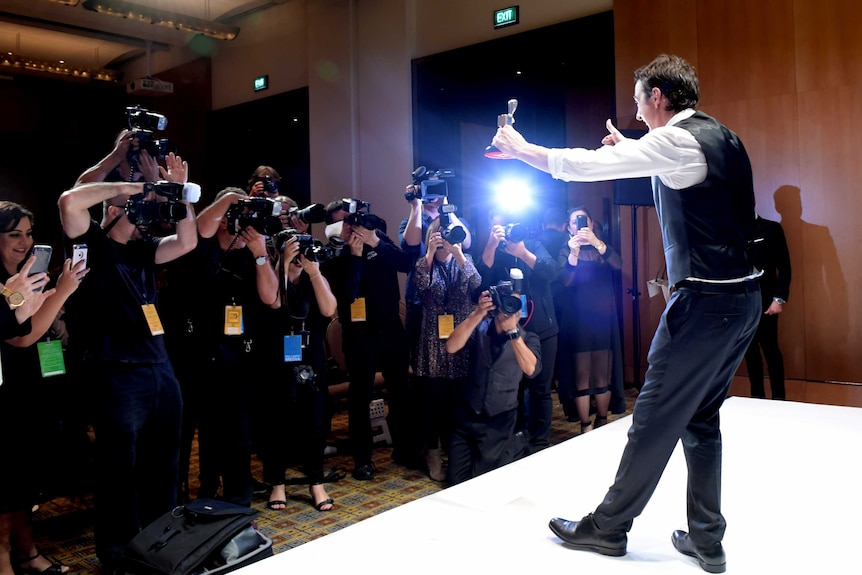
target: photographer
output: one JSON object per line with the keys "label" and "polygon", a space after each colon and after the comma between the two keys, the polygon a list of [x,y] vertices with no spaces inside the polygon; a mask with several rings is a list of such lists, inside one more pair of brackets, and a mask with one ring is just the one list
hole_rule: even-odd
{"label": "photographer", "polygon": [[[199,197],[199,187],[185,183],[189,166],[173,153],[166,158],[167,169],[159,168],[165,183],[86,183],[63,193],[59,200],[60,217],[66,237],[72,242],[89,245],[88,279],[68,301],[66,319],[84,365],[90,382],[96,444],[95,524],[97,554],[107,573],[117,568],[125,545],[140,529],[175,506],[182,401],[179,386],[168,358],[156,304],[156,267],[190,252],[197,243],[196,223],[190,202]],[[162,238],[151,237],[136,216],[155,211],[161,215],[167,209],[185,216],[176,222],[176,233]],[[104,215],[101,225],[90,219],[89,208],[103,202]],[[170,190],[183,198],[156,203],[156,194]],[[129,210],[136,215],[134,221],[129,218]]]}
{"label": "photographer", "polygon": [[542,357],[539,339],[536,334],[520,328],[518,313],[509,315],[496,308],[489,291],[484,291],[472,313],[453,330],[446,343],[446,352],[453,354],[466,347],[469,351],[469,376],[461,398],[457,401],[454,417],[454,432],[449,451],[449,482],[454,485],[511,462],[521,450],[522,439],[515,433],[517,415],[519,382],[524,377],[531,378],[542,372]]}
{"label": "photographer", "polygon": [[[439,180],[436,176],[425,181],[444,181],[440,185],[427,188],[435,193],[422,194],[423,182],[414,177],[414,183],[406,187],[405,197],[410,205],[410,213],[400,224],[398,237],[402,249],[416,248],[418,255],[427,252],[424,242],[431,222],[440,218],[442,206],[448,205],[448,191],[437,191],[437,189],[446,190],[445,180]],[[416,291],[413,269],[408,275],[405,287],[405,295],[406,307],[405,324],[414,371],[416,368],[416,349],[419,342],[421,326],[422,302]],[[461,243],[461,248],[465,253],[469,251],[472,241],[469,225],[458,217],[454,211],[447,215],[451,226],[461,226],[465,233],[465,237]],[[420,167],[417,171],[425,169]]]}
{"label": "photographer", "polygon": [[279,195],[279,185],[281,181],[281,177],[277,171],[270,166],[264,165],[260,165],[253,172],[247,183],[247,190],[249,197],[264,197],[272,199]]}
{"label": "photographer", "polygon": [[[313,507],[320,512],[330,511],[334,505],[323,484],[324,478],[325,421],[328,392],[326,369],[325,333],[331,318],[336,312],[336,301],[326,277],[321,274],[319,260],[324,257],[316,248],[315,241],[293,229],[286,229],[274,238],[279,249],[279,258],[276,266],[280,280],[275,315],[268,323],[268,336],[263,348],[262,363],[269,376],[257,381],[258,393],[263,406],[255,412],[261,414],[256,423],[256,438],[259,456],[263,464],[264,481],[272,486],[267,507],[273,511],[286,508],[285,475],[293,454],[301,462],[309,483],[309,493]],[[279,418],[265,407],[278,405]]]}
{"label": "photographer", "polygon": [[413,276],[417,295],[421,304],[421,327],[414,368],[419,407],[422,423],[422,445],[429,476],[436,481],[445,481],[441,447],[447,450],[451,432],[452,398],[457,395],[457,390],[464,385],[468,370],[468,358],[466,353],[450,354],[446,352],[445,345],[452,329],[467,318],[472,309],[472,295],[482,281],[469,254],[464,254],[459,243],[451,243],[442,237],[440,219],[432,221],[428,231],[426,256],[417,259]]}
{"label": "photographer", "polygon": [[375,373],[381,370],[386,383],[389,401],[389,421],[394,444],[393,459],[397,459],[400,450],[412,448],[411,431],[407,410],[408,348],[399,311],[400,293],[397,273],[410,271],[418,255],[418,249],[401,250],[385,233],[385,222],[378,217],[357,209],[357,205],[368,205],[358,199],[331,202],[326,208],[328,224],[341,226],[340,236],[347,247],[342,254],[324,263],[324,272],[329,279],[338,303],[338,316],[343,328],[343,347],[350,379],[348,391],[349,411],[349,432],[355,466],[353,476],[360,480],[372,480],[375,471],[371,462],[372,448],[372,433],[369,415]]}
{"label": "photographer", "polygon": [[509,219],[503,214],[494,213],[491,217],[491,230],[481,258],[477,263],[477,268],[483,280],[483,290],[502,281],[513,280],[515,292],[521,296],[524,303],[521,314],[523,328],[538,335],[540,339],[544,370],[532,378],[525,379],[522,385],[523,390],[518,427],[528,432],[530,445],[533,450],[539,450],[549,446],[550,426],[553,406],[551,394],[551,387],[554,373],[553,367],[557,352],[557,337],[559,331],[554,307],[551,286],[557,275],[557,264],[540,241],[526,237],[525,228],[519,224],[507,224]]}
{"label": "photographer", "polygon": [[250,225],[233,234],[229,230],[225,215],[231,207],[248,196],[240,188],[226,188],[217,194],[214,202],[198,215],[198,242],[194,250],[166,266],[160,300],[166,326],[165,338],[171,360],[183,392],[183,428],[180,465],[180,486],[188,481],[188,468],[192,441],[197,423],[200,455],[200,481],[199,498],[216,498],[220,477],[223,485],[222,499],[238,505],[250,506],[252,498],[251,458],[252,446],[249,420],[250,390],[246,382],[247,374],[255,370],[254,358],[269,305],[274,305],[277,297],[277,279],[266,254],[265,237]]}

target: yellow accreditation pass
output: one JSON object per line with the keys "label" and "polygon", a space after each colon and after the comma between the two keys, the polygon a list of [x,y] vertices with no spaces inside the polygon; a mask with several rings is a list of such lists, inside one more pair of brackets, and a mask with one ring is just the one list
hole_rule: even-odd
{"label": "yellow accreditation pass", "polygon": [[225,306],[224,335],[240,335],[244,333],[242,311],[242,306],[229,305]]}
{"label": "yellow accreditation pass", "polygon": [[364,296],[356,299],[350,306],[350,314],[351,322],[363,322],[367,320],[366,304]]}
{"label": "yellow accreditation pass", "polygon": [[158,313],[154,304],[143,304],[142,308],[146,321],[153,336],[164,334],[164,330]]}
{"label": "yellow accreditation pass", "polygon": [[454,329],[454,316],[450,314],[442,314],[438,316],[438,337],[441,339],[448,339]]}

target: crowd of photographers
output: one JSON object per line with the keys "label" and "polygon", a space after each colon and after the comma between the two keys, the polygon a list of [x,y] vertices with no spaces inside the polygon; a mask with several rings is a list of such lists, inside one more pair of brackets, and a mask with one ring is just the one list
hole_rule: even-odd
{"label": "crowd of photographers", "polygon": [[[97,554],[107,573],[121,570],[124,546],[145,526],[188,496],[189,463],[194,434],[199,433],[200,497],[218,497],[248,507],[257,483],[250,470],[253,453],[260,457],[271,510],[286,507],[285,473],[297,462],[308,479],[310,503],[321,513],[335,507],[324,486],[324,450],[329,428],[326,331],[334,316],[340,324],[347,371],[349,438],[355,480],[370,480],[377,471],[372,461],[373,438],[369,411],[377,372],[384,377],[395,463],[426,470],[434,481],[458,483],[549,445],[561,298],[569,297],[579,262],[618,265],[619,257],[593,233],[593,224],[556,212],[540,236],[499,213],[491,214],[489,237],[477,251],[471,229],[449,202],[446,181],[452,171],[417,169],[404,195],[410,211],[399,226],[397,244],[366,201],[348,198],[302,208],[279,192],[280,175],[270,166],[258,166],[243,188],[227,187],[195,215],[201,189],[189,180],[189,165],[155,134],[164,127],[164,117],[137,107],[126,109],[130,127],[119,134],[110,153],[87,171],[58,200],[67,253],[84,251],[84,262],[66,262],[63,320],[70,336],[65,348],[70,374],[78,379],[95,435],[95,525]],[[565,388],[580,402],[566,411],[587,430],[589,414],[582,409],[584,396],[608,396],[608,372],[598,386],[588,372],[586,388],[575,381]],[[56,293],[10,294],[3,290],[10,307],[28,309]],[[325,224],[325,243],[310,233],[312,224]],[[608,402],[601,399],[596,425],[607,415]],[[406,274],[404,312],[399,274]],[[9,289],[21,283],[15,275],[4,282]],[[91,211],[101,208],[101,220],[93,220]],[[34,560],[35,548],[21,551]]]}

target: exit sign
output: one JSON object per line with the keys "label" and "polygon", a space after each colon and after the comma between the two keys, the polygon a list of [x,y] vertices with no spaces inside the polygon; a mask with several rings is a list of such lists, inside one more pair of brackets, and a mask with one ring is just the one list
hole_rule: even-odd
{"label": "exit sign", "polygon": [[495,29],[519,23],[519,5],[494,11],[494,27]]}
{"label": "exit sign", "polygon": [[264,75],[256,78],[255,77],[253,86],[255,91],[259,91],[263,90],[268,89],[268,75]]}

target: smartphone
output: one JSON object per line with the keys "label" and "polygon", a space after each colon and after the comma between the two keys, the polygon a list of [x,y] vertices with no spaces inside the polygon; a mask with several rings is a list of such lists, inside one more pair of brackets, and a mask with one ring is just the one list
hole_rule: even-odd
{"label": "smartphone", "polygon": [[[52,253],[52,247],[48,245],[34,245],[32,254],[37,258],[30,270],[29,275],[31,276],[40,273],[47,273]],[[42,291],[43,287],[37,291]]]}
{"label": "smartphone", "polygon": [[72,247],[72,268],[80,261],[84,261],[84,267],[86,268],[88,264],[88,246],[85,244],[74,244]]}
{"label": "smartphone", "polygon": [[576,229],[579,230],[588,227],[587,218],[587,216],[583,215],[577,215],[576,218]]}

